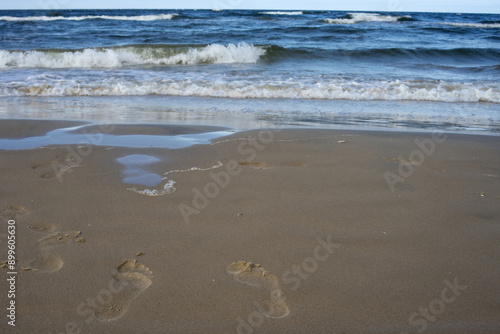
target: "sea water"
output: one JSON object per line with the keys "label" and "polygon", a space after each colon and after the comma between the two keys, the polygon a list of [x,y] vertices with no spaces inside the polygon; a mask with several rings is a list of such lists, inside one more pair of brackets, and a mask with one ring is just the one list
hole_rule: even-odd
{"label": "sea water", "polygon": [[200,123],[241,127],[270,126],[367,126],[383,128],[435,128],[457,131],[466,130],[494,134],[500,132],[500,15],[485,14],[306,11],[212,10],[25,10],[21,11],[0,11],[0,118],[36,117],[41,118],[108,119],[112,121]]}

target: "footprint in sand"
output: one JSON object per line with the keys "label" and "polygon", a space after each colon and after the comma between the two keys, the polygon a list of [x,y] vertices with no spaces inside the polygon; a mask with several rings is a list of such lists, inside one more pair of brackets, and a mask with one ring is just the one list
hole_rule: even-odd
{"label": "footprint in sand", "polygon": [[117,291],[112,297],[111,301],[103,305],[98,306],[94,311],[95,316],[98,320],[105,321],[110,321],[115,320],[123,316],[126,312],[130,303],[152,284],[152,273],[149,268],[139,263],[134,259],[125,259],[118,267],[113,279],[115,281],[110,285],[117,287]]}
{"label": "footprint in sand", "polygon": [[54,168],[52,168],[50,163],[36,163],[31,166],[33,170],[35,170],[39,172],[41,172],[40,177],[43,178],[47,179],[51,178],[56,177],[56,174]]}
{"label": "footprint in sand", "polygon": [[24,207],[15,205],[17,206],[11,206],[1,209],[0,210],[0,215],[3,219],[8,220],[16,218],[18,216],[25,215],[29,213]]}
{"label": "footprint in sand", "polygon": [[53,272],[59,270],[64,264],[62,259],[59,255],[46,252],[37,253],[34,259],[28,262],[28,268],[40,271],[49,272]]}
{"label": "footprint in sand", "polygon": [[44,233],[45,232],[51,232],[55,230],[55,225],[50,223],[42,222],[41,223],[30,225],[29,227],[32,231]]}
{"label": "footprint in sand", "polygon": [[28,262],[29,269],[33,269],[46,272],[53,272],[58,270],[62,267],[64,263],[60,255],[51,252],[52,249],[62,244],[75,241],[80,234],[80,231],[73,231],[61,232],[55,231],[55,225],[48,223],[37,223],[39,224],[30,225],[29,227],[32,231],[41,233],[52,232],[52,233],[40,239],[36,244],[36,248],[37,252],[34,259]]}
{"label": "footprint in sand", "polygon": [[67,172],[71,172],[71,168],[79,165],[77,161],[72,160],[71,154],[67,153],[60,153],[55,155],[51,160],[39,163],[36,163],[31,166],[31,168],[39,173],[41,178],[46,179],[60,178],[63,174]]}
{"label": "footprint in sand", "polygon": [[288,305],[286,304],[280,288],[278,278],[264,270],[259,264],[254,264],[251,262],[239,261],[231,264],[227,267],[227,272],[232,275],[239,282],[255,287],[264,288],[270,292],[270,299],[263,302],[263,308],[260,312],[265,316],[272,318],[281,318],[287,316],[289,313]]}

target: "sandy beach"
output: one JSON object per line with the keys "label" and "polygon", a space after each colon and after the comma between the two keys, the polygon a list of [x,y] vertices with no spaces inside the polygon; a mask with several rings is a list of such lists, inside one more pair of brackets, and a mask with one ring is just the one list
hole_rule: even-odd
{"label": "sandy beach", "polygon": [[250,334],[416,334],[500,334],[500,47],[500,3],[413,2],[403,1],[296,2],[220,1],[170,3],[166,1],[1,1],[0,6],[0,271],[0,334],[155,334],[159,333]]}
{"label": "sandy beach", "polygon": [[[11,283],[2,279],[2,333],[434,333],[496,333],[500,331],[500,268],[498,260],[500,249],[500,137],[450,134],[291,129],[260,129],[214,139],[210,142],[177,149],[79,144],[56,144],[28,150],[1,150],[1,261],[8,261],[8,225],[15,225],[15,269],[3,262],[4,277],[15,270],[15,298],[6,299]],[[114,125],[108,134],[134,141],[133,135],[180,136],[222,130],[202,127]],[[18,139],[36,136],[61,127],[77,126],[83,123],[4,120],[0,122],[1,139]],[[151,186],[124,183],[128,176],[158,184]],[[15,300],[15,327],[8,321],[10,300]],[[128,165],[119,159],[137,154],[140,161]],[[102,132],[96,124],[74,132]]]}

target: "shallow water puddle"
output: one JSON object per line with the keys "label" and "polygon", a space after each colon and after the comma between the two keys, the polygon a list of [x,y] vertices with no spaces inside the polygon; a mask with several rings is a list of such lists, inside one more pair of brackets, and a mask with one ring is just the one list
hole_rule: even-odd
{"label": "shallow water puddle", "polygon": [[129,184],[142,185],[148,187],[154,187],[161,183],[162,179],[160,175],[150,172],[144,169],[145,166],[161,161],[160,159],[153,156],[141,154],[134,154],[119,158],[118,157],[117,161],[125,166],[125,170],[123,172],[124,177],[123,182]]}
{"label": "shallow water puddle", "polygon": [[0,149],[7,150],[17,150],[32,149],[52,145],[68,145],[85,144],[99,146],[126,147],[142,148],[146,147],[176,149],[184,148],[199,144],[210,144],[211,140],[230,135],[234,131],[213,131],[193,134],[171,135],[149,135],[143,134],[127,135],[100,133],[77,133],[76,130],[83,129],[88,125],[57,129],[48,132],[42,136],[37,136],[21,138],[4,138],[0,139]]}

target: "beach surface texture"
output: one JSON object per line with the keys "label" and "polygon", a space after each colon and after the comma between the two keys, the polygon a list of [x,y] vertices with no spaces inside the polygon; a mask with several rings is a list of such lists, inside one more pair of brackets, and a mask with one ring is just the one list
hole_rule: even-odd
{"label": "beach surface texture", "polygon": [[[29,149],[1,151],[3,250],[6,257],[7,221],[16,221],[17,259],[16,328],[1,324],[6,333],[58,333],[70,328],[86,333],[233,332],[300,333],[312,330],[317,333],[416,332],[422,328],[431,333],[491,333],[498,329],[498,267],[500,199],[499,183],[500,149],[497,137],[430,133],[404,133],[291,129],[245,131],[184,148],[137,148],[101,145],[53,145]],[[31,135],[24,129],[50,127],[37,121],[0,122],[0,126],[19,129],[19,136],[12,132],[8,136],[17,142]],[[195,129],[154,126],[150,132],[191,131]],[[114,126],[113,136],[122,136],[122,126]],[[137,126],[137,134],[147,135],[147,126]],[[126,126],[123,133],[133,132],[134,126]],[[196,132],[213,130],[200,127]]]}
{"label": "beach surface texture", "polygon": [[500,15],[440,13],[405,13],[391,1],[387,12],[224,10],[65,10],[59,9],[0,11],[0,275],[0,333],[26,334],[291,333],[500,334],[500,47]]}

